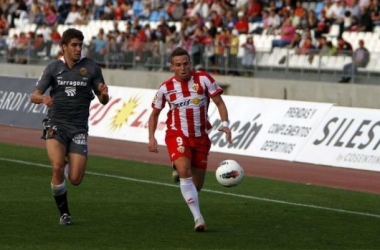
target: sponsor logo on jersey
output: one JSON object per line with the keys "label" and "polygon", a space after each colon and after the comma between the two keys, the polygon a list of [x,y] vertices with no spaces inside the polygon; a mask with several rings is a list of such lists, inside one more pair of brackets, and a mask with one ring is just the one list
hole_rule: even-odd
{"label": "sponsor logo on jersey", "polygon": [[185,147],[184,146],[180,146],[176,149],[181,153],[184,153],[185,151]]}
{"label": "sponsor logo on jersey", "polygon": [[168,94],[177,93],[177,90],[173,89],[175,90],[169,90],[165,93]]}
{"label": "sponsor logo on jersey", "polygon": [[173,108],[183,107],[188,106],[190,105],[190,101],[192,100],[189,99],[187,100],[186,100],[182,102],[177,103],[173,103]]}
{"label": "sponsor logo on jersey", "polygon": [[84,76],[85,75],[89,72],[88,71],[86,68],[82,67],[82,69],[81,67],[79,71],[80,73],[80,74]]}
{"label": "sponsor logo on jersey", "polygon": [[62,85],[75,86],[87,86],[87,82],[81,81],[65,81],[57,80],[58,85]]}
{"label": "sponsor logo on jersey", "polygon": [[193,83],[191,87],[195,92],[197,92],[199,88],[199,83]]}
{"label": "sponsor logo on jersey", "polygon": [[200,99],[196,97],[193,99],[193,103],[196,105],[198,105],[200,101]]}
{"label": "sponsor logo on jersey", "polygon": [[76,95],[76,88],[74,87],[66,87],[65,90],[66,94],[71,97]]}
{"label": "sponsor logo on jersey", "polygon": [[78,145],[87,145],[87,139],[86,134],[76,134],[72,140],[72,141]]}

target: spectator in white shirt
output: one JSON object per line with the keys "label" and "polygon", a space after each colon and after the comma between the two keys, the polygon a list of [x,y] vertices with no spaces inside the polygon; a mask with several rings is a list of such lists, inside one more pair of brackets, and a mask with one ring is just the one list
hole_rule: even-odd
{"label": "spectator in white shirt", "polygon": [[196,13],[199,13],[202,18],[204,19],[208,18],[209,12],[209,7],[206,1],[204,0],[198,0],[195,5],[191,13],[191,16],[195,16]]}
{"label": "spectator in white shirt", "polygon": [[82,17],[79,11],[78,12],[78,7],[76,5],[72,5],[70,8],[70,12],[69,12],[67,17],[65,21],[65,24],[76,24],[77,22],[78,21],[82,19]]}

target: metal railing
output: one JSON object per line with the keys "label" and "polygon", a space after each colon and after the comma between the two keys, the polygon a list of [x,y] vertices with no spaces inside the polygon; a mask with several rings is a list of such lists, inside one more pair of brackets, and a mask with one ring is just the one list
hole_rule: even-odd
{"label": "metal railing", "polygon": [[[194,69],[200,69],[205,70],[214,74],[239,76],[287,79],[303,79],[319,81],[337,81],[343,75],[343,67],[352,62],[351,53],[342,53],[339,55],[332,55],[322,54],[317,50],[310,51],[306,54],[300,54],[296,51],[284,48],[275,48],[269,52],[262,52],[258,51],[247,59],[247,54],[233,50],[229,47],[204,46],[198,45],[189,50]],[[114,69],[133,69],[155,71],[169,71],[171,49],[164,43],[158,44],[142,44],[138,47],[128,47],[124,49],[120,46],[114,46],[114,50],[104,50],[103,53],[97,52],[90,46],[84,48],[83,53],[94,60],[100,65],[105,68]],[[16,50],[11,53],[5,50],[0,50],[0,62],[46,65],[58,55],[52,52],[50,59],[46,55],[46,49],[34,52],[32,49],[22,49]],[[357,69],[352,71],[351,76],[353,82],[360,82],[377,83],[380,72],[380,56],[375,53],[371,53],[370,60],[366,67]],[[58,51],[53,45],[54,51]]]}

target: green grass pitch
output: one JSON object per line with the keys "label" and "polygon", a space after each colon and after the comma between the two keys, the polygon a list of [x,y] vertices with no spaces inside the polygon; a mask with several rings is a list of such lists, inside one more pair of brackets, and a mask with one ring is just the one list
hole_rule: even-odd
{"label": "green grass pitch", "polygon": [[90,156],[86,175],[81,185],[77,187],[68,185],[69,204],[73,218],[74,225],[67,227],[58,226],[59,214],[53,199],[50,188],[51,169],[49,166],[45,150],[0,143],[0,250],[31,249],[35,250],[86,249],[92,250],[125,249],[380,249],[380,199],[379,195],[306,185],[245,176],[239,186],[232,188],[224,188],[217,183],[213,172],[208,172],[204,189],[199,195],[202,212],[208,225],[208,231],[203,233],[194,233],[192,216],[180,193],[179,186],[171,182],[171,169],[167,166],[162,166],[109,158]]}

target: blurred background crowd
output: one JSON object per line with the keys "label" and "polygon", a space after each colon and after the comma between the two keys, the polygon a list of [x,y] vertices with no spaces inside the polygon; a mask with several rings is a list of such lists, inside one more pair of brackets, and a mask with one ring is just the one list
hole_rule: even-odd
{"label": "blurred background crowd", "polygon": [[[171,51],[178,46],[186,48],[192,56],[194,67],[199,68],[206,68],[218,74],[240,74],[239,68],[249,69],[245,73],[250,74],[249,70],[255,66],[257,52],[264,51],[270,53],[276,48],[292,49],[296,55],[308,55],[308,60],[311,65],[315,55],[326,55],[333,56],[342,54],[350,57],[355,49],[367,45],[366,36],[354,41],[348,41],[343,34],[352,33],[375,34],[374,31],[380,23],[379,4],[378,0],[334,0],[314,1],[278,0],[95,0],[0,0],[0,51],[6,57],[8,62],[25,63],[32,59],[47,60],[54,58],[59,54],[59,43],[63,29],[70,27],[75,27],[83,30],[86,37],[84,53],[106,67],[115,68],[126,68],[141,63],[145,68],[163,70],[167,69],[167,58]],[[278,57],[275,63],[284,64],[288,57]],[[371,38],[369,42],[378,40],[379,36]],[[26,30],[25,25],[31,28]]]}

